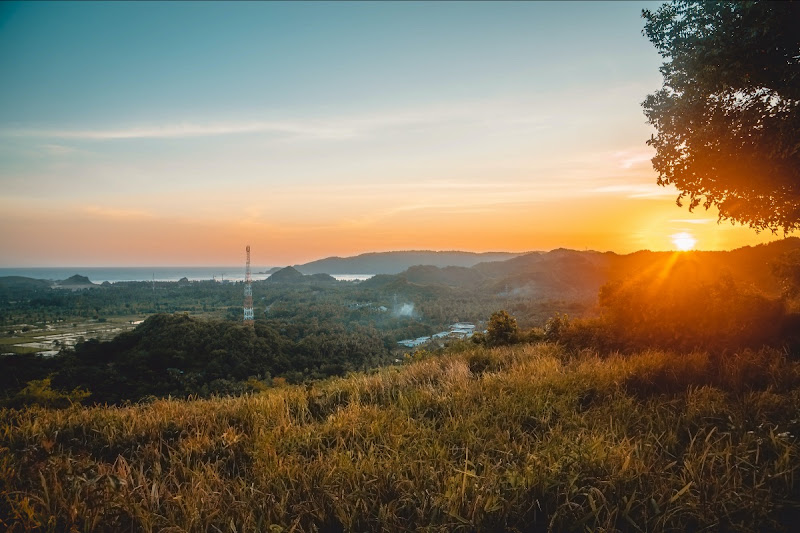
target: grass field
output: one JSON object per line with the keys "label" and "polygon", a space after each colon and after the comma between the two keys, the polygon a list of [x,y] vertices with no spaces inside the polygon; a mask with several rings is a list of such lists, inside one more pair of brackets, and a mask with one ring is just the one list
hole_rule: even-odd
{"label": "grass field", "polygon": [[0,410],[0,515],[9,531],[468,531],[793,531],[800,518],[800,488],[795,478],[800,464],[800,366],[777,351],[750,352],[726,357],[656,352],[602,358],[587,352],[571,356],[555,345],[539,344],[490,349],[479,347],[418,360],[402,366],[306,386],[275,388],[253,396],[204,400],[163,400],[118,408],[74,406],[63,410]]}

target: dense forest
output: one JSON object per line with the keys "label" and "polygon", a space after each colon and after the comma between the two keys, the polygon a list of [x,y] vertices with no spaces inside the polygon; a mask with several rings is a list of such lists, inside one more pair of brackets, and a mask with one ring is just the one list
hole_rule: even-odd
{"label": "dense forest", "polygon": [[92,401],[117,403],[126,400],[139,400],[149,396],[179,396],[240,393],[255,390],[272,383],[272,376],[281,376],[290,382],[322,378],[375,367],[388,363],[389,352],[377,330],[357,327],[349,331],[319,327],[303,330],[279,330],[270,324],[258,322],[253,329],[231,321],[197,319],[184,314],[156,314],[132,331],[123,333],[107,343],[92,339],[81,343],[57,357],[6,356],[3,361],[2,386],[5,391],[19,390],[26,382],[52,375],[52,388],[89,390]]}

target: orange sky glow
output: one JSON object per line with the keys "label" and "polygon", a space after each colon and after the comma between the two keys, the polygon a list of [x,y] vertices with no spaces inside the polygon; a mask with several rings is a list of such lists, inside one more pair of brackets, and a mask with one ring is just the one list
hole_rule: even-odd
{"label": "orange sky glow", "polygon": [[720,250],[772,241],[778,237],[768,233],[757,234],[750,229],[725,223],[718,224],[712,212],[683,213],[669,198],[628,198],[614,195],[602,199],[588,198],[574,200],[568,210],[558,201],[506,206],[495,210],[440,213],[437,208],[422,208],[392,214],[378,220],[360,220],[356,217],[280,224],[248,219],[230,222],[210,219],[175,218],[137,213],[114,213],[91,209],[78,212],[54,209],[43,215],[32,213],[13,213],[15,231],[4,233],[0,240],[3,248],[13,248],[34,265],[45,241],[49,253],[60,257],[62,265],[154,265],[168,257],[172,265],[213,265],[234,264],[241,259],[245,244],[251,244],[254,264],[269,266],[301,263],[332,255],[347,256],[366,252],[416,249],[486,251],[522,251],[547,250],[560,247],[629,253],[640,249],[663,250],[676,249],[672,235],[683,231],[695,238],[697,250]]}
{"label": "orange sky glow", "polygon": [[686,233],[696,239],[695,249],[720,250],[766,242],[782,237],[716,221],[716,212],[676,207],[676,189],[658,187],[645,142],[653,132],[642,113],[641,100],[661,86],[660,57],[642,34],[641,8],[658,6],[652,2],[228,3],[25,3],[1,6],[0,63],[5,78],[0,93],[0,267],[75,266],[237,265],[249,243],[255,265],[278,266],[375,251],[408,250],[528,251],[567,248],[620,252],[675,249],[674,234]]}

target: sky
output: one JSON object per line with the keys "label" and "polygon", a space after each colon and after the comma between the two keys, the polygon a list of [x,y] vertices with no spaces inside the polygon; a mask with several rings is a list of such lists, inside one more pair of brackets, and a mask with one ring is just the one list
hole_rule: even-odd
{"label": "sky", "polygon": [[767,242],[778,237],[717,221],[717,212],[676,207],[677,189],[657,186],[647,140],[654,131],[642,114],[641,101],[661,86],[660,57],[642,34],[641,8],[657,9],[659,2],[56,2],[0,3],[0,266],[93,266],[228,265],[243,262],[245,245],[251,245],[255,265],[297,264],[324,257],[394,250],[532,251],[565,248],[623,252],[675,249],[673,234],[689,233],[698,249],[717,250]]}

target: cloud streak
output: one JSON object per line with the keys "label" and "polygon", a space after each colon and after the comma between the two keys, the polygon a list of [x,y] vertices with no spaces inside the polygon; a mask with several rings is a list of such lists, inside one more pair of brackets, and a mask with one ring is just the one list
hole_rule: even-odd
{"label": "cloud streak", "polygon": [[703,218],[701,219],[672,219],[669,221],[673,223],[684,224],[706,224],[718,221],[716,219],[708,218]]}
{"label": "cloud streak", "polygon": [[339,140],[360,137],[379,130],[434,124],[438,125],[449,122],[504,125],[518,123],[537,128],[543,127],[546,117],[530,114],[529,110],[519,108],[521,104],[508,102],[461,102],[455,104],[345,116],[317,119],[291,119],[210,122],[192,121],[117,127],[77,129],[61,128],[7,128],[0,130],[0,136],[9,137],[101,141],[147,139],[177,139],[251,134],[270,134],[295,139]]}
{"label": "cloud streak", "polygon": [[644,164],[649,164],[655,152],[651,149],[635,149],[633,150],[626,150],[618,152],[614,155],[617,160],[620,167],[624,169],[629,169]]}
{"label": "cloud streak", "polygon": [[91,206],[87,206],[83,208],[83,212],[94,217],[115,219],[128,220],[153,219],[157,217],[152,213],[145,210],[113,208],[109,207]]}
{"label": "cloud streak", "polygon": [[667,197],[671,197],[675,195],[673,191],[656,185],[638,184],[622,184],[618,185],[610,185],[598,187],[590,190],[589,193],[605,194],[614,194],[625,195],[630,198],[644,198]]}
{"label": "cloud streak", "polygon": [[311,122],[256,121],[252,122],[204,124],[192,123],[183,123],[152,126],[110,129],[81,129],[77,130],[59,129],[31,129],[3,130],[2,135],[12,137],[27,137],[101,141],[112,140],[155,139],[175,139],[246,134],[269,133],[310,138],[322,138],[335,139],[351,137],[355,135],[354,131],[335,126]]}

